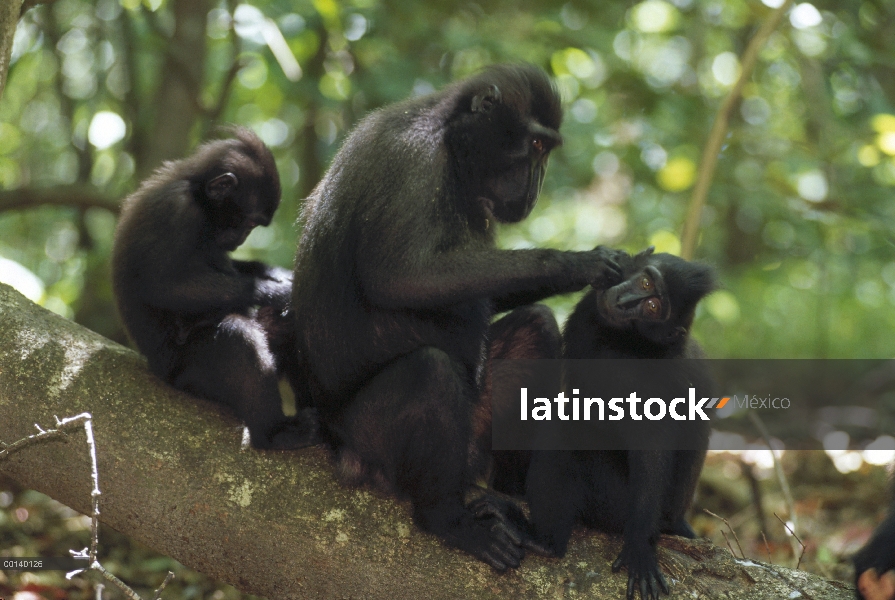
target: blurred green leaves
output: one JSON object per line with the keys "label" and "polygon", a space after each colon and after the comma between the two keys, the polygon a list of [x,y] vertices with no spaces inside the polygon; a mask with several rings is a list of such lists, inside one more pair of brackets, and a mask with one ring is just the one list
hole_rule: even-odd
{"label": "blurred green leaves", "polygon": [[[9,82],[0,106],[0,202],[27,191],[33,203],[0,212],[0,256],[16,262],[41,278],[45,305],[81,320],[85,305],[112,302],[102,284],[115,217],[103,209],[41,201],[41,197],[69,185],[84,193],[123,196],[157,165],[144,163],[168,114],[155,114],[160,98],[182,83],[200,90],[180,103],[192,123],[180,131],[193,146],[226,121],[250,125],[275,150],[285,197],[272,227],[255,232],[238,254],[286,265],[292,261],[301,198],[319,179],[346,132],[371,109],[416,94],[424,94],[493,62],[529,61],[546,68],[555,77],[566,106],[563,147],[553,155],[542,202],[526,222],[500,230],[504,247],[549,246],[579,250],[609,243],[635,252],[652,243],[660,251],[679,252],[681,226],[714,113],[740,73],[743,47],[776,5],[756,0],[646,0],[642,2],[515,2],[491,0],[477,4],[419,3],[402,0],[260,0],[250,3],[208,2],[205,23],[177,21],[186,0],[60,0],[31,10],[19,24]],[[703,303],[695,331],[714,356],[891,356],[895,350],[895,201],[895,5],[848,0],[797,4],[769,40],[733,114],[702,220],[697,256],[719,266],[725,288]],[[196,28],[205,56],[178,47],[185,27]],[[567,313],[574,297],[551,300],[560,315]],[[201,82],[186,73],[201,60]]]}

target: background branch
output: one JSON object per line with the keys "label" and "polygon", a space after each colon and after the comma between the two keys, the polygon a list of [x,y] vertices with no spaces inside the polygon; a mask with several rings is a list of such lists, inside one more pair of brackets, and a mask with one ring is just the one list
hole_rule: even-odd
{"label": "background branch", "polygon": [[240,56],[242,48],[241,39],[236,35],[234,17],[236,6],[235,0],[227,0],[228,13],[231,17],[228,32],[228,38],[232,55],[230,67],[222,78],[219,91],[216,100],[212,106],[206,109],[206,117],[205,128],[203,137],[207,137],[208,132],[216,125],[228,104],[234,82],[239,71],[243,66]]}
{"label": "background branch", "polygon": [[27,11],[36,6],[43,4],[52,4],[56,0],[23,0],[21,8],[20,15],[24,15]]}
{"label": "background branch", "polygon": [[697,242],[702,211],[704,207],[724,139],[727,133],[730,117],[741,96],[744,87],[751,77],[761,50],[786,13],[793,4],[793,0],[787,0],[773,12],[750,41],[740,61],[741,71],[738,79],[718,110],[701,158],[699,170],[682,232],[682,247],[681,256],[688,260],[693,259]]}
{"label": "background branch", "polygon": [[0,212],[16,210],[31,209],[49,205],[70,207],[82,209],[93,208],[101,208],[117,214],[120,209],[120,198],[113,198],[90,186],[63,186],[50,188],[24,188],[8,191],[0,190]]}

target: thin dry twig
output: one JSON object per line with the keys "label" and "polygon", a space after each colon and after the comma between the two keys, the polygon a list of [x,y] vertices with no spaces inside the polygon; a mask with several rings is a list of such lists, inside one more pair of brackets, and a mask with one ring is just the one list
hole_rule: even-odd
{"label": "thin dry twig", "polygon": [[[741,546],[736,533],[730,524],[728,520],[712,512],[707,509],[703,509],[703,511],[711,516],[720,520],[727,526],[733,536],[735,540],[741,555],[742,559],[746,559],[745,554]],[[727,537],[722,529],[722,534],[727,540]],[[737,558],[735,553],[733,557]],[[731,551],[733,553],[732,548]],[[729,546],[729,540],[728,543]]]}
{"label": "thin dry twig", "polygon": [[152,600],[160,600],[162,592],[167,585],[173,580],[175,576],[173,572],[169,571],[164,581],[156,591],[154,595]]}
{"label": "thin dry twig", "polygon": [[786,529],[792,536],[801,546],[802,550],[798,558],[796,569],[797,571],[800,567],[800,564],[805,552],[807,547],[797,535],[793,529],[781,518],[774,512],[774,515],[783,525]]}
{"label": "thin dry twig", "polygon": [[694,255],[702,212],[727,130],[732,112],[740,98],[744,87],[752,74],[760,51],[793,3],[793,0],[786,0],[762,25],[750,41],[742,56],[740,76],[718,110],[703,151],[699,170],[682,232],[682,245],[681,256],[689,261]]}
{"label": "thin dry twig", "polygon": [[762,529],[761,533],[766,549],[768,556],[768,562],[772,564],[771,554],[768,542],[764,532]]}
{"label": "thin dry twig", "polygon": [[749,484],[752,499],[756,514],[756,519],[758,523],[759,530],[763,531],[767,529],[767,525],[763,506],[761,486],[755,474],[755,470],[753,465],[745,461],[740,458],[739,462],[741,469],[745,476]]}
{"label": "thin dry twig", "polygon": [[[91,477],[92,483],[91,498],[92,502],[91,521],[91,539],[90,546],[79,551],[69,551],[74,558],[85,558],[89,560],[88,568],[75,570],[66,574],[67,579],[87,571],[96,571],[105,579],[115,585],[131,600],[143,600],[133,590],[101,565],[97,559],[100,506],[101,493],[98,480],[98,468],[96,446],[92,424],[92,414],[82,413],[73,417],[61,419],[54,415],[55,429],[44,429],[38,424],[34,424],[38,432],[10,444],[0,441],[0,461],[25,448],[45,440],[66,436],[69,430],[79,427],[84,428],[91,464]],[[157,589],[153,600],[160,600],[161,592],[175,576],[170,570],[162,585]],[[97,600],[102,600],[103,584],[97,584],[96,593]]]}
{"label": "thin dry twig", "polygon": [[116,586],[125,596],[131,600],[142,600],[142,598],[121,580],[108,571],[97,561],[90,564],[90,569],[99,572],[102,577]]}
{"label": "thin dry twig", "polygon": [[[748,416],[751,421],[758,431],[771,453],[775,475],[781,490],[788,513],[795,527],[799,526],[795,509],[795,505],[792,493],[782,467],[776,453],[773,448],[770,437],[770,433],[762,420],[754,411],[748,411]],[[795,544],[791,541],[794,556],[797,551]]]}
{"label": "thin dry twig", "polygon": [[42,440],[59,437],[63,437],[67,431],[82,426],[84,422],[93,419],[89,413],[83,413],[79,415],[60,420],[55,416],[56,428],[45,430],[38,424],[34,425],[39,433],[28,436],[8,445],[0,440],[0,460],[6,459],[12,454],[26,447],[34,444]]}
{"label": "thin dry twig", "polygon": [[726,533],[722,529],[721,532],[732,555],[734,559],[739,559],[739,558],[734,551],[729,540]]}

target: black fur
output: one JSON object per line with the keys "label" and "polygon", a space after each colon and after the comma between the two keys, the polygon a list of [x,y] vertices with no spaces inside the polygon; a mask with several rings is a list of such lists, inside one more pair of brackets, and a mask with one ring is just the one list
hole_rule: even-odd
{"label": "black fur", "polygon": [[268,226],[280,200],[280,184],[272,153],[250,130],[233,129],[234,138],[209,142],[185,160],[167,162],[124,201],[112,252],[112,277],[117,306],[128,333],[157,376],[181,390],[230,406],[248,426],[252,444],[259,448],[296,448],[316,442],[316,421],[313,411],[301,405],[296,418],[284,417],[277,383],[280,373],[288,375],[299,403],[306,397],[294,347],[294,320],[288,311],[292,285],[292,272],[257,262],[231,260],[228,253],[240,245],[256,225]]}
{"label": "black fur", "polygon": [[[595,451],[534,451],[526,485],[535,539],[557,556],[563,556],[575,521],[581,519],[588,526],[623,535],[623,548],[612,568],[616,571],[625,566],[628,572],[628,600],[638,588],[643,599],[670,592],[657,562],[655,544],[661,532],[696,537],[684,517],[691,502],[708,444],[709,428],[705,421],[684,421],[670,425],[663,421],[649,431],[663,442],[660,448]],[[622,261],[624,282],[605,290],[593,290],[585,295],[567,321],[563,333],[563,359],[696,358],[703,354],[688,336],[697,302],[715,288],[715,278],[709,267],[665,254],[652,255],[652,249]],[[614,364],[597,375],[592,367],[565,360],[565,390],[579,389],[598,390],[607,397],[620,395],[606,390],[636,389],[635,383],[645,377],[636,360],[628,371]],[[672,366],[679,371],[658,377],[667,383],[673,380],[677,390],[698,381],[697,388],[705,391],[709,380],[700,361],[686,361],[687,367]],[[611,435],[624,447],[632,435],[642,435],[644,430],[628,425],[629,421],[599,423],[603,435]],[[644,368],[655,369],[655,362],[643,362]],[[696,450],[667,450],[680,445]]]}
{"label": "black fur", "polygon": [[[472,458],[475,472],[490,480],[491,487],[501,493],[516,496],[524,494],[525,479],[531,451],[492,451],[492,421],[494,413],[514,416],[518,410],[518,391],[520,387],[531,387],[533,379],[553,394],[560,384],[558,372],[556,378],[530,372],[530,359],[561,359],[561,332],[552,311],[546,306],[537,304],[523,309],[517,309],[492,325],[490,355],[482,399],[476,410],[474,437],[477,441]],[[496,367],[493,361],[498,359],[505,360]]]}
{"label": "black fur", "polygon": [[463,501],[475,469],[469,465],[475,407],[479,402],[489,343],[489,323],[494,313],[527,305],[550,295],[576,290],[614,274],[603,250],[570,253],[553,250],[498,250],[494,244],[495,222],[516,222],[526,217],[537,199],[550,150],[562,142],[558,132],[562,115],[558,93],[543,72],[531,66],[495,66],[434,94],[387,107],[366,117],[348,137],[325,177],[309,198],[303,213],[304,229],[296,257],[294,304],[300,335],[299,350],[308,361],[314,400],[341,453],[342,465],[358,479],[382,484],[412,499],[415,519],[420,526],[499,569],[518,566],[522,553],[513,534],[487,520],[476,520]]}
{"label": "black fur", "polygon": [[878,577],[889,571],[895,569],[895,501],[893,501],[886,518],[877,528],[869,542],[854,556],[855,574],[855,579],[858,590],[857,595],[859,599],[864,600],[865,596],[862,594],[860,578],[863,573],[871,569],[875,570]]}

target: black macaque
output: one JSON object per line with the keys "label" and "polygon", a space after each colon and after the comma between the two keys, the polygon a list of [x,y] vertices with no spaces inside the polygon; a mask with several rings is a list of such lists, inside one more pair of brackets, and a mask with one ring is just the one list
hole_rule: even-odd
{"label": "black macaque", "polygon": [[[206,143],[187,159],[165,163],[124,201],[112,251],[112,279],[117,306],[128,333],[155,375],[178,389],[231,407],[248,427],[252,445],[257,448],[294,449],[317,442],[316,413],[309,407],[295,347],[294,319],[291,314],[292,272],[258,262],[233,260],[227,254],[242,244],[255,226],[268,226],[280,200],[280,183],[273,156],[257,136],[246,128],[233,128],[233,138]],[[287,376],[295,393],[298,415],[290,418],[284,416],[277,382],[281,374]]]}
{"label": "black macaque", "polygon": [[304,228],[296,256],[294,302],[300,353],[307,362],[312,395],[322,421],[339,454],[342,471],[350,481],[378,484],[412,500],[415,523],[499,570],[518,566],[523,555],[519,533],[498,514],[478,519],[464,499],[476,475],[470,461],[474,424],[491,337],[490,320],[496,313],[526,306],[545,297],[619,277],[608,251],[565,252],[551,249],[501,250],[494,246],[495,223],[524,220],[538,199],[550,151],[560,144],[561,99],[546,74],[533,66],[495,66],[428,96],[408,100],[370,114],[351,133],[303,210]]}
{"label": "black macaque", "polygon": [[[623,535],[623,549],[613,564],[613,572],[625,567],[628,572],[627,599],[632,600],[637,589],[644,600],[670,591],[657,561],[655,544],[661,532],[695,538],[695,534],[685,519],[708,448],[709,425],[702,421],[669,422],[664,420],[641,425],[639,421],[621,420],[595,424],[595,435],[608,435],[618,442],[618,450],[558,451],[534,451],[525,487],[535,539],[558,556],[564,555],[573,526],[578,518],[590,527]],[[659,361],[626,361],[629,367],[610,366],[596,373],[592,363],[570,359],[643,359],[694,358],[703,356],[697,344],[688,337],[697,303],[716,287],[713,271],[706,265],[688,262],[669,254],[652,254],[652,248],[620,262],[624,281],[605,290],[595,289],[586,294],[573,311],[563,330],[564,390],[575,392],[586,389],[612,397],[620,394],[605,390],[632,389]],[[711,389],[711,380],[702,361],[676,361],[658,376],[660,380],[679,378],[674,389]],[[631,442],[631,436],[642,435],[648,430],[658,446],[647,450]]]}
{"label": "black macaque", "polygon": [[895,501],[893,501],[886,518],[878,527],[870,540],[854,557],[855,577],[858,598],[862,600],[895,600],[895,542]]}
{"label": "black macaque", "polygon": [[[560,376],[553,378],[531,373],[528,360],[536,359],[557,360],[561,358],[562,340],[560,330],[553,312],[545,305],[535,304],[524,309],[517,309],[493,323],[489,331],[490,349],[481,402],[477,405],[474,420],[474,443],[471,463],[476,473],[481,475],[493,490],[511,496],[524,496],[526,476],[532,452],[527,450],[492,451],[492,421],[495,413],[515,415],[518,410],[518,391],[520,387],[530,387],[532,378],[552,393],[560,386]],[[517,514],[520,527],[526,527],[525,518]],[[507,510],[513,510],[510,499],[503,507]],[[510,390],[516,391],[510,398],[505,395]],[[497,390],[504,393],[500,396],[494,395]]]}

